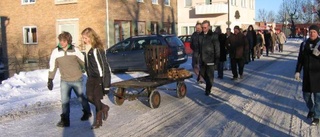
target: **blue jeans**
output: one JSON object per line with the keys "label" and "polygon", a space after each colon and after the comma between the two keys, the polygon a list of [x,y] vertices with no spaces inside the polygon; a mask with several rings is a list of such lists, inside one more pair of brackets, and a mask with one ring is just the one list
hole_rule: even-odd
{"label": "blue jeans", "polygon": [[[313,112],[315,113],[314,118],[320,118],[320,93],[313,93],[307,92],[303,92],[303,97],[309,110],[309,112]],[[312,98],[312,94],[314,95],[313,97],[313,101]]]}
{"label": "blue jeans", "polygon": [[69,117],[70,109],[70,103],[71,91],[73,90],[76,95],[77,95],[78,99],[82,105],[84,113],[85,112],[90,113],[90,107],[87,99],[84,94],[84,89],[82,83],[82,79],[83,81],[82,77],[80,80],[76,81],[65,81],[61,80],[60,87],[61,92],[62,110],[62,114],[67,117]]}

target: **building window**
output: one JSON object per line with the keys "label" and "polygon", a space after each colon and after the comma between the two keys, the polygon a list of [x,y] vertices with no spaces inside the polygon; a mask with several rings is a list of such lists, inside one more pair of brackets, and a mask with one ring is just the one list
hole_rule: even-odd
{"label": "building window", "polygon": [[150,25],[151,29],[151,34],[158,34],[159,32],[159,27],[158,22],[153,21],[152,23],[151,21],[151,27]]}
{"label": "building window", "polygon": [[192,5],[192,0],[185,0],[185,7],[191,7]]}
{"label": "building window", "polygon": [[194,33],[195,31],[195,26],[189,26],[189,33],[190,35]]}
{"label": "building window", "polygon": [[34,4],[36,1],[37,0],[21,0],[22,4]]}
{"label": "building window", "polygon": [[37,28],[34,26],[25,26],[27,27],[23,27],[23,43],[26,44],[36,44],[38,43],[37,38],[37,34],[38,36],[37,32]]}
{"label": "building window", "polygon": [[[79,40],[79,19],[77,18],[70,18],[68,19],[60,19],[56,21],[57,26],[56,27],[56,37],[59,37],[57,36],[63,32],[63,31],[68,32],[71,34],[72,38],[72,44],[75,45],[80,45]],[[58,40],[57,38],[57,42],[59,42]]]}
{"label": "building window", "polygon": [[250,9],[254,9],[254,0],[250,0],[249,3],[250,4],[249,7]]}
{"label": "building window", "polygon": [[212,0],[206,0],[205,3],[207,5],[211,5],[212,4]]}
{"label": "building window", "polygon": [[236,6],[236,0],[231,0],[231,5]]}
{"label": "building window", "polygon": [[170,6],[170,0],[164,0],[164,5],[169,6]]}
{"label": "building window", "polygon": [[73,3],[77,3],[78,0],[55,0],[55,4],[64,4]]}
{"label": "building window", "polygon": [[137,2],[145,2],[142,0],[137,0]]}
{"label": "building window", "polygon": [[152,0],[152,4],[158,4],[158,0]]}
{"label": "building window", "polygon": [[132,27],[131,29],[132,25],[131,27],[131,21],[115,21],[114,25],[115,31],[115,43],[117,43],[126,39],[127,38],[131,37],[131,31]]}
{"label": "building window", "polygon": [[246,0],[241,0],[241,7],[246,8]]}
{"label": "building window", "polygon": [[181,35],[187,35],[188,29],[188,27],[186,26],[182,26],[181,29]]}

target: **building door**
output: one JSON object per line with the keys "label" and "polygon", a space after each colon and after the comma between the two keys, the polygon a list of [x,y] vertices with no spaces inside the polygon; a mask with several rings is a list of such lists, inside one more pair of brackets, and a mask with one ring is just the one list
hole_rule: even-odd
{"label": "building door", "polygon": [[150,29],[151,27],[151,34],[159,34],[159,27],[158,22],[152,21],[151,24]]}
{"label": "building door", "polygon": [[8,78],[9,77],[8,60],[7,46],[6,31],[6,21],[9,19],[6,17],[2,17],[1,15],[0,20],[0,83],[3,80]]}
{"label": "building door", "polygon": [[[78,46],[82,43],[79,43],[79,19],[59,19],[58,21],[57,19],[56,32],[56,37],[58,37],[59,34],[64,31],[69,32],[72,36],[72,44],[76,46]],[[57,39],[57,43],[58,43],[58,39]]]}

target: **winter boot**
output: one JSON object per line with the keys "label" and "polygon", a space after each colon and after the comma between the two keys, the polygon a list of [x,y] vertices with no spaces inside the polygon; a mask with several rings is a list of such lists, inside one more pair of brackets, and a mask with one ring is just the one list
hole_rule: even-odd
{"label": "winter boot", "polygon": [[86,110],[81,110],[83,111],[83,116],[81,117],[81,121],[86,121],[93,115],[89,112],[84,111]]}
{"label": "winter boot", "polygon": [[314,117],[314,112],[309,112],[307,116],[307,119],[310,119]]}
{"label": "winter boot", "polygon": [[96,119],[94,123],[91,128],[92,129],[96,129],[100,127],[101,125],[102,127],[102,111],[98,111],[96,114]]}
{"label": "winter boot", "polygon": [[70,121],[69,116],[66,116],[62,114],[60,115],[61,117],[61,119],[57,124],[58,127],[69,127],[70,125]]}
{"label": "winter boot", "polygon": [[103,105],[102,111],[103,113],[103,120],[106,121],[108,117],[109,106],[104,104]]}
{"label": "winter boot", "polygon": [[317,126],[319,123],[319,119],[318,118],[314,118],[311,124],[313,126]]}

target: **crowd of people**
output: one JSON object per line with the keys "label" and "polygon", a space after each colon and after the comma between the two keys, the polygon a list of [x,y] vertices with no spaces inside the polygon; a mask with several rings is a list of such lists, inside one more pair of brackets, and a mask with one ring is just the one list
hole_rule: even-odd
{"label": "crowd of people", "polygon": [[[192,34],[191,39],[191,49],[193,50],[192,59],[192,66],[194,71],[197,76],[197,81],[200,83],[206,83],[205,94],[209,96],[212,85],[214,77],[214,73],[215,68],[218,72],[217,78],[223,79],[223,70],[232,70],[233,75],[232,80],[243,79],[244,77],[243,73],[245,65],[252,61],[256,59],[260,59],[262,55],[269,56],[269,52],[273,53],[276,51],[283,52],[283,45],[286,41],[286,37],[283,32],[275,33],[272,29],[268,30],[255,30],[251,24],[247,29],[243,30],[238,26],[235,26],[232,33],[230,28],[227,28],[225,33],[223,33],[220,27],[216,27],[214,31],[208,27],[210,23],[207,19],[201,23],[197,22],[195,27],[196,31]],[[263,54],[264,50],[267,53]]]}
{"label": "crowd of people", "polygon": [[[111,80],[111,76],[108,64],[105,55],[105,50],[100,38],[92,28],[87,28],[82,31],[82,44],[86,50],[82,52],[72,44],[72,35],[68,32],[62,32],[58,37],[59,43],[50,55],[48,81],[47,86],[49,90],[53,90],[53,80],[58,68],[61,75],[60,87],[62,106],[61,120],[56,125],[60,127],[70,127],[70,101],[71,91],[73,90],[81,103],[83,110],[83,116],[79,119],[86,122],[92,115],[90,108],[89,102],[95,106],[95,119],[91,128],[95,129],[102,126],[102,120],[106,120],[108,116],[109,106],[101,102],[105,94],[108,94]],[[243,71],[245,66],[256,59],[260,59],[263,55],[268,56],[276,51],[283,52],[283,46],[286,41],[286,37],[283,32],[275,33],[272,29],[268,30],[255,30],[251,24],[246,30],[241,30],[240,26],[234,26],[232,33],[229,27],[224,34],[219,26],[213,32],[210,26],[210,22],[206,20],[201,23],[199,22],[195,25],[196,30],[191,37],[191,49],[193,50],[192,61],[192,66],[197,77],[198,83],[205,83],[205,95],[210,95],[214,80],[214,74],[215,68],[218,72],[217,78],[224,79],[223,71],[230,68],[224,64],[230,64],[233,76],[231,80],[244,79]],[[295,74],[295,79],[299,81],[302,68],[303,70],[303,97],[309,110],[307,117],[313,119],[311,125],[318,125],[320,116],[320,86],[316,83],[320,81],[320,49],[319,28],[315,24],[309,27],[309,38],[301,43]],[[86,95],[84,95],[84,87],[82,84],[84,71],[88,76],[86,84]],[[262,51],[266,51],[265,55]]]}
{"label": "crowd of people", "polygon": [[[267,30],[255,30],[251,24],[246,30],[241,30],[239,26],[234,26],[232,34],[230,27],[226,29],[226,33],[222,33],[221,28],[217,27],[214,32],[209,28],[210,22],[206,20],[201,23],[199,21],[196,25],[196,32],[193,33],[191,37],[191,46],[193,51],[192,60],[192,66],[197,76],[197,82],[202,83],[202,78],[206,84],[205,91],[205,95],[210,95],[214,77],[215,66],[217,66],[218,75],[217,78],[223,79],[223,72],[225,69],[225,63],[230,63],[233,76],[231,80],[243,79],[244,77],[243,73],[245,64],[248,64],[256,59],[260,59],[263,56],[268,56],[276,51],[283,52],[283,47],[287,40],[285,34],[281,30],[276,33],[271,29]],[[311,25],[309,28],[309,38],[302,42],[300,47],[295,74],[295,79],[300,81],[300,73],[303,69],[303,81],[302,88],[304,100],[309,111],[307,115],[307,119],[312,119],[311,125],[319,125],[320,111],[320,86],[316,83],[320,81],[320,48],[319,27],[315,25]]]}

